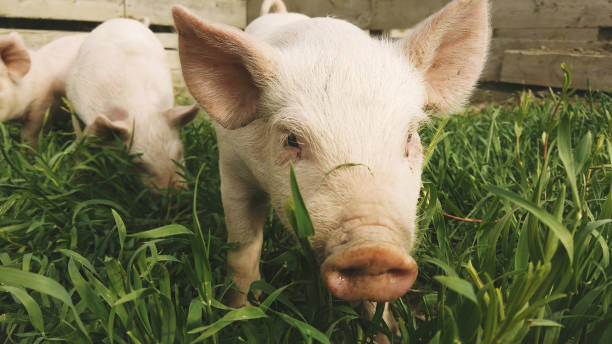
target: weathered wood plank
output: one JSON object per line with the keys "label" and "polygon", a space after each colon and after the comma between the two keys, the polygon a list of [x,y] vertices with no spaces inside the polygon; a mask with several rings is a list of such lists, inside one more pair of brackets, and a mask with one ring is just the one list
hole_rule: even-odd
{"label": "weathered wood plank", "polygon": [[[44,45],[56,39],[66,36],[83,33],[84,32],[68,31],[38,30],[16,29],[10,29],[0,28],[0,36],[8,34],[14,31],[18,32],[22,37],[28,49],[37,50]],[[178,42],[178,36],[174,33],[156,33],[156,35],[166,49],[177,49]]]}
{"label": "weathered wood plank", "polygon": [[[179,2],[190,9],[203,18],[210,21],[223,23],[239,27],[246,27],[246,0],[183,0]],[[138,19],[148,17],[152,24],[165,25],[173,25],[173,21],[171,13],[171,7],[180,1],[172,0],[158,0],[154,1],[132,0],[125,0],[126,16]]]}
{"label": "weathered wood plank", "polygon": [[[287,7],[290,12],[301,13],[313,17],[332,16],[346,20],[362,28],[369,29],[372,21],[371,0],[312,0],[308,1],[298,0],[284,0]],[[249,0],[247,8],[247,20],[250,22],[259,16],[262,0]]]}
{"label": "weathered wood plank", "polygon": [[[612,0],[590,0],[586,1],[576,0],[492,0],[492,23],[495,28],[512,29],[543,28],[589,28],[612,26]],[[363,28],[375,30],[402,29],[412,26],[444,6],[451,0],[431,0],[427,1],[407,0],[313,0],[309,1],[295,0],[285,0],[289,11],[303,13],[310,16],[323,16],[330,15],[347,20]],[[258,17],[262,0],[249,0],[247,6],[247,18],[249,22]],[[558,37],[545,36],[533,37],[550,39]],[[573,39],[578,37],[567,37]]]}
{"label": "weathered wood plank", "polygon": [[608,53],[588,52],[579,53],[567,51],[519,50],[507,50],[504,54],[501,75],[501,82],[517,83],[529,85],[554,86],[558,87],[562,86],[563,74],[560,67],[561,63],[566,63],[572,71],[572,86],[581,89],[587,89],[587,80],[592,88],[607,91],[612,90],[612,54]]}
{"label": "weathered wood plank", "polygon": [[175,96],[186,96],[190,98],[192,98],[190,95],[183,78],[182,74],[181,69],[173,69],[171,71]]}
{"label": "weathered wood plank", "polygon": [[0,37],[14,31],[18,32],[22,37],[27,48],[31,50],[37,50],[41,47],[50,42],[56,39],[66,36],[77,34],[81,34],[83,32],[59,31],[29,30],[17,29],[8,29],[0,28]]}
{"label": "weathered wood plank", "polygon": [[494,27],[499,28],[547,28],[612,26],[612,0],[514,0],[510,1],[506,0],[493,0],[492,13],[492,22]]}
{"label": "weathered wood plank", "polygon": [[403,0],[372,0],[372,5],[373,17],[370,29],[381,30],[410,28],[419,22],[440,9],[450,1],[448,0],[409,1]]}
{"label": "weathered wood plank", "polygon": [[124,15],[124,0],[25,0],[0,0],[0,17],[35,18],[57,19],[91,21],[101,21],[116,17],[120,17]]}
{"label": "weathered wood plank", "polygon": [[165,49],[178,49],[178,35],[175,33],[156,33],[157,38],[161,41]]}
{"label": "weathered wood plank", "polygon": [[168,63],[170,69],[179,69],[181,68],[179,56],[177,50],[166,50],[166,54]]}
{"label": "weathered wood plank", "polygon": [[499,82],[505,50],[545,49],[543,50],[573,50],[577,52],[584,51],[603,51],[610,50],[610,43],[603,41],[596,41],[592,42],[584,41],[562,40],[542,40],[522,39],[500,38],[493,38],[490,45],[490,50],[486,65],[481,77],[481,81]]}
{"label": "weathered wood plank", "polygon": [[494,37],[499,38],[535,39],[546,40],[564,40],[593,41],[598,39],[599,29],[597,28],[549,28],[527,29],[505,29],[502,28],[498,29],[494,29]]}

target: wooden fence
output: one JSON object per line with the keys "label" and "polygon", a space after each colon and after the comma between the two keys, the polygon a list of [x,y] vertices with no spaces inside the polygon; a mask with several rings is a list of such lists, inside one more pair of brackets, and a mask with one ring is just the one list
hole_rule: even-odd
{"label": "wooden fence", "polygon": [[[110,18],[121,17],[139,19],[148,18],[154,30],[166,49],[175,87],[178,92],[184,91],[184,82],[181,75],[177,49],[177,36],[172,31],[172,23],[171,6],[179,1],[169,0],[0,0],[0,36],[15,30],[21,34],[28,48],[35,50],[54,39],[84,31],[89,31],[99,23]],[[212,21],[224,23],[242,28],[246,26],[246,0],[180,0],[180,3],[188,7],[202,17]]]}
{"label": "wooden fence", "polygon": [[[550,86],[560,86],[562,78],[560,63],[565,61],[573,70],[574,87],[587,88],[587,79],[591,87],[612,92],[612,0],[492,0],[492,24],[494,28],[489,60],[482,77],[481,81]],[[203,18],[239,27],[245,27],[247,23],[259,15],[260,0],[0,0],[0,36],[14,30],[20,32],[31,49],[36,49],[52,39],[80,31],[88,31],[101,21],[115,17],[148,18],[167,50],[176,85],[179,89],[183,84],[177,52],[177,37],[171,30],[172,22],[170,10],[172,4],[181,3],[192,9]],[[408,28],[445,5],[449,0],[285,0],[289,10],[313,16],[330,15],[350,21],[364,29],[399,37],[404,33],[403,29]]]}
{"label": "wooden fence", "polygon": [[[587,79],[592,88],[612,91],[612,0],[491,0],[493,34],[489,59],[481,80],[485,81],[561,87],[562,79],[561,62],[567,63],[573,71],[573,85],[578,88],[587,89]],[[450,0],[284,0],[289,10],[315,16],[331,15],[348,20],[364,29],[388,32],[391,36],[400,37],[403,31],[444,6]],[[247,17],[249,21],[257,17],[262,0],[249,0],[247,8]]]}

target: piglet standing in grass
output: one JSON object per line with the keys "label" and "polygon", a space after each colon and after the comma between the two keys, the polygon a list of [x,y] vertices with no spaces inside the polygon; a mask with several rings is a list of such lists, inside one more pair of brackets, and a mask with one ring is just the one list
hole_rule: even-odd
{"label": "piglet standing in grass", "polygon": [[86,34],[73,35],[60,38],[44,46],[36,52],[30,51],[26,48],[21,37],[18,33],[14,32],[6,36],[0,38],[0,121],[17,120],[23,122],[22,133],[22,138],[36,146],[39,133],[43,125],[45,113],[50,109],[50,114],[54,114],[53,108],[59,104],[61,97],[65,95],[67,73],[73,63]]}
{"label": "piglet standing in grass", "polygon": [[397,42],[371,38],[359,28],[345,21],[331,18],[312,18],[292,13],[275,13],[262,16],[251,23],[244,32],[234,28],[201,20],[183,7],[175,6],[172,12],[179,35],[179,50],[183,74],[190,92],[216,122],[220,158],[221,188],[229,242],[238,242],[238,247],[228,253],[228,263],[239,291],[231,295],[232,306],[244,305],[250,284],[260,278],[259,261],[262,245],[262,230],[269,200],[284,224],[289,227],[282,205],[290,197],[289,166],[292,162],[315,229],[311,242],[321,264],[321,275],[330,291],[337,297],[348,300],[391,301],[405,295],[417,278],[417,265],[412,256],[416,238],[417,201],[420,189],[423,152],[418,132],[419,126],[428,119],[425,110],[447,113],[459,109],[471,93],[485,62],[489,38],[489,16],[487,0],[456,0],[416,26],[407,37]]}
{"label": "piglet standing in grass", "polygon": [[92,31],[82,45],[67,81],[67,96],[81,120],[86,124],[85,133],[104,137],[117,137],[130,146],[130,153],[141,153],[140,161],[143,166],[143,179],[146,184],[159,188],[178,187],[184,182],[179,175],[180,169],[176,163],[183,162],[183,146],[179,136],[179,130],[197,117],[198,109],[196,105],[173,107],[174,99],[171,76],[163,46],[149,28],[137,21],[128,19],[113,19],[105,22]]}

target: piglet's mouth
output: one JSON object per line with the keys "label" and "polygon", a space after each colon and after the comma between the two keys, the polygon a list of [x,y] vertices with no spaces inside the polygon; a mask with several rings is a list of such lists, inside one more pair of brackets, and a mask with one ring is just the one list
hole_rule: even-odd
{"label": "piglet's mouth", "polygon": [[363,300],[376,301],[392,301],[404,295],[411,288],[415,281],[418,273],[418,268],[414,259],[399,247],[391,244],[376,244],[369,246],[360,246],[351,248],[328,257],[324,262],[321,268],[323,278],[329,290],[337,297],[349,301]]}

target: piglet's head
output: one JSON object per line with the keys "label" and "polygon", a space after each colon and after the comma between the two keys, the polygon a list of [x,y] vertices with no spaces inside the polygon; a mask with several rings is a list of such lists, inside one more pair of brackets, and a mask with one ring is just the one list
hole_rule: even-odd
{"label": "piglet's head", "polygon": [[342,299],[386,301],[400,297],[410,289],[417,276],[417,265],[411,254],[416,240],[417,202],[420,188],[423,152],[418,132],[419,125],[427,120],[426,110],[447,113],[459,109],[469,95],[484,65],[489,38],[488,3],[484,0],[456,0],[412,29],[409,36],[398,42],[373,39],[356,27],[344,21],[330,18],[318,18],[296,21],[275,32],[256,32],[269,18],[261,17],[245,32],[226,26],[204,22],[182,7],[174,7],[173,12],[179,35],[179,50],[184,78],[192,94],[214,120],[220,124],[220,137],[243,136],[242,141],[256,146],[251,157],[266,174],[260,184],[270,196],[271,203],[284,222],[283,203],[291,196],[288,176],[289,162],[294,164],[298,180],[315,228],[312,244],[319,256],[322,276],[331,292]]}
{"label": "piglet's head", "polygon": [[30,69],[31,62],[29,53],[26,48],[21,37],[18,33],[13,32],[6,36],[0,37],[0,121],[12,115],[15,110],[17,96],[17,86]]}
{"label": "piglet's head", "polygon": [[99,116],[86,129],[87,133],[109,140],[119,139],[129,146],[131,154],[141,154],[137,161],[141,167],[141,177],[144,183],[154,190],[170,188],[185,188],[185,180],[181,177],[182,171],[178,165],[183,163],[184,157],[183,145],[180,139],[180,129],[193,121],[197,116],[199,109],[197,105],[177,106],[161,113],[153,113],[146,117],[147,121],[131,121],[135,114],[131,115],[121,108],[112,108]]}

